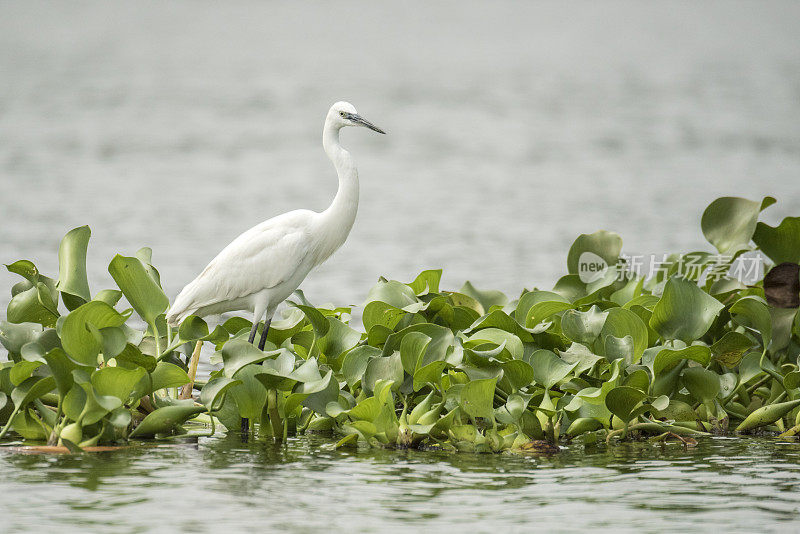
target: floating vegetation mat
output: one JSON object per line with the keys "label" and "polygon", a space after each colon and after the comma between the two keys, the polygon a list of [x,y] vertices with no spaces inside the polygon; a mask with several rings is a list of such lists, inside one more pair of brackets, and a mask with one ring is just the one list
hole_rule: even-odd
{"label": "floating vegetation mat", "polygon": [[[618,235],[604,231],[579,236],[567,254],[567,272],[551,290],[525,290],[514,300],[497,291],[478,290],[468,282],[458,292],[440,289],[441,270],[426,270],[409,283],[382,279],[370,290],[362,309],[363,328],[350,324],[350,307],[314,306],[298,291],[281,319],[273,321],[264,352],[247,342],[251,322],[235,317],[211,330],[203,319],[191,315],[175,330],[168,328],[163,317],[169,306],[149,249],[112,259],[108,269],[118,287],[91,292],[85,266],[90,230],[86,226],[69,231],[60,244],[58,280],[44,276],[31,261],[20,260],[6,267],[19,276],[0,334],[8,358],[0,364],[0,436],[74,450],[222,431],[247,433],[254,439],[281,439],[298,432],[333,432],[340,446],[410,447],[482,452],[559,450],[553,447],[566,440],[677,439],[689,444],[696,436],[713,433],[766,431],[791,436],[800,432],[800,317],[800,217],[788,217],[776,228],[757,220],[774,199],[754,201],[726,196],[713,202],[702,215],[701,230],[715,250],[665,256],[646,274],[635,271]],[[192,357],[204,343],[214,347],[215,370],[204,384],[193,383]],[[735,273],[755,250],[764,267],[746,284]],[[128,325],[134,313],[145,324],[145,330]]]}

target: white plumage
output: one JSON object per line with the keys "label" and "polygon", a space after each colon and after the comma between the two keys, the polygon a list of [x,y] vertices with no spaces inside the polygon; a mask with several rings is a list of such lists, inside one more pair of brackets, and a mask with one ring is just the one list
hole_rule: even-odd
{"label": "white plumage", "polygon": [[[328,112],[323,131],[323,147],[337,170],[339,185],[337,193],[328,209],[319,213],[308,210],[296,210],[276,216],[244,232],[220,252],[197,277],[184,288],[177,297],[167,316],[168,325],[176,326],[189,315],[207,316],[232,311],[245,310],[253,312],[254,325],[250,338],[252,343],[258,322],[266,316],[267,327],[278,305],[296,289],[314,267],[322,263],[345,242],[354,222],[358,205],[358,174],[349,152],[342,148],[339,141],[339,130],[345,126],[364,126],[380,133],[385,133],[358,115],[354,107],[346,102],[336,102]],[[263,348],[267,329],[265,328],[260,344]]]}

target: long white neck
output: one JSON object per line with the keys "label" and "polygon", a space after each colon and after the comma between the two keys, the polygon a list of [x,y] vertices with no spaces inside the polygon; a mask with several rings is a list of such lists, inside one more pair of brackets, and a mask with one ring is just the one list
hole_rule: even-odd
{"label": "long white neck", "polygon": [[319,262],[323,261],[344,243],[354,223],[357,212],[359,199],[359,185],[358,174],[350,153],[341,146],[339,138],[339,127],[327,120],[323,132],[323,148],[336,169],[339,183],[337,193],[330,206],[320,214],[326,238],[321,246]]}

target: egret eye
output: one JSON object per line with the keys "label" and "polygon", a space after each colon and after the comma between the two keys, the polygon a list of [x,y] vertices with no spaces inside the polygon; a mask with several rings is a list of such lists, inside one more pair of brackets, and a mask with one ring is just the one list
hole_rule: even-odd
{"label": "egret eye", "polygon": [[340,112],[340,116],[344,118],[345,117],[345,113],[346,112],[342,111]]}

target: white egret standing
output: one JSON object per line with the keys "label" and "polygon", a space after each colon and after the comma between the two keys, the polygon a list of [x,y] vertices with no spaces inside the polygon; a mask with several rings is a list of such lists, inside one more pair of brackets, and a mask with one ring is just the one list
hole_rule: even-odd
{"label": "white egret standing", "polygon": [[[340,129],[348,125],[365,127],[382,134],[386,133],[360,116],[352,104],[338,101],[328,111],[323,130],[323,148],[337,171],[339,183],[337,193],[330,206],[325,211],[296,210],[285,213],[263,222],[243,233],[220,252],[199,275],[179,293],[167,316],[168,325],[175,327],[189,315],[208,316],[233,311],[247,310],[253,312],[253,323],[248,342],[254,342],[260,320],[267,318],[257,347],[263,350],[272,317],[278,305],[296,290],[312,269],[326,260],[344,243],[354,223],[359,202],[359,186],[357,170],[350,153],[341,146],[339,138]],[[196,349],[191,362],[195,366],[200,351]]]}

